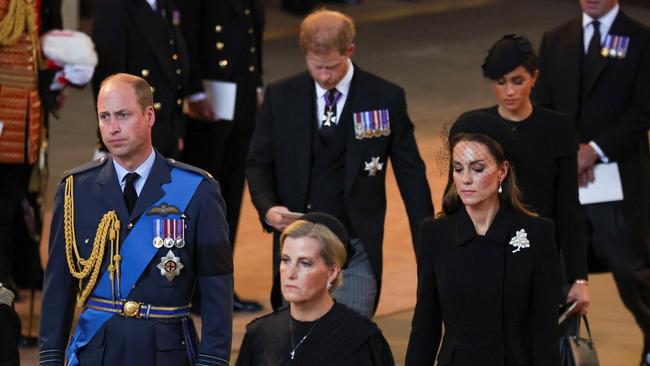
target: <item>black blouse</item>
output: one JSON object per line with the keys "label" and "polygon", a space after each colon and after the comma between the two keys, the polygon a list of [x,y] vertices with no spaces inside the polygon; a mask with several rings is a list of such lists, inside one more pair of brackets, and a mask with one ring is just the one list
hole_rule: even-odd
{"label": "black blouse", "polygon": [[[417,300],[407,352],[406,366],[432,366],[440,345],[438,360],[441,364],[453,366],[555,365],[559,364],[558,345],[557,305],[560,299],[559,267],[553,225],[550,220],[520,214],[502,206],[485,235],[478,235],[464,207],[454,214],[435,220],[427,220],[422,223],[417,253],[419,266]],[[512,239],[525,233],[529,245],[519,248],[511,243]],[[442,339],[442,324],[446,330]]]}
{"label": "black blouse", "polygon": [[[288,307],[284,308],[255,320],[248,325],[239,353],[236,366],[278,366],[282,365],[337,366],[351,365],[372,366],[394,366],[394,360],[389,346],[376,324],[341,304],[335,303],[330,311],[316,322],[300,322],[291,318],[293,335],[290,328],[290,312]],[[291,351],[295,349],[295,358],[291,359]],[[300,342],[304,335],[308,335],[301,344]]]}
{"label": "black blouse", "polygon": [[[515,122],[503,119],[512,129],[516,138],[517,159],[514,163],[518,185],[523,195],[523,201],[529,208],[542,216],[553,220],[556,225],[556,240],[562,256],[565,281],[569,283],[578,278],[587,279],[587,255],[588,241],[585,218],[582,212],[578,197],[577,158],[578,140],[574,125],[566,115],[543,108],[534,107],[531,115],[523,121]],[[500,117],[497,105],[481,110]]]}

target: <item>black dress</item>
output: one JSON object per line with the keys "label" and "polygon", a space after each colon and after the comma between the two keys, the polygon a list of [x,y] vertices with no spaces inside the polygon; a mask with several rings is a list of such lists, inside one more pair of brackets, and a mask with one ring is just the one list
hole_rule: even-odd
{"label": "black dress", "polygon": [[[550,220],[520,214],[502,205],[487,233],[483,236],[477,234],[464,206],[452,215],[424,221],[421,226],[421,236],[418,248],[419,266],[417,300],[406,358],[406,365],[432,366],[441,342],[443,322],[445,331],[438,357],[439,365],[462,366],[503,366],[526,365],[545,366],[558,364],[558,342],[557,305],[559,301],[559,269],[553,224]],[[525,230],[529,246],[518,248],[510,244],[511,238],[524,234],[520,230]]]}
{"label": "black dress", "polygon": [[18,345],[21,329],[21,323],[18,316],[12,307],[0,303],[0,365],[12,366],[20,364],[19,359],[19,354]]}
{"label": "black dress", "polygon": [[[582,212],[578,198],[577,159],[578,141],[574,125],[566,115],[540,107],[534,107],[531,115],[523,121],[515,122],[503,119],[512,129],[516,138],[517,160],[514,164],[518,185],[523,194],[523,201],[528,207],[542,216],[553,220],[556,225],[556,239],[563,263],[564,277],[565,283],[571,283],[576,279],[587,279],[587,240],[584,215]],[[481,110],[500,117],[497,105]]]}
{"label": "black dress", "polygon": [[[394,365],[393,357],[389,346],[376,324],[341,304],[335,303],[331,310],[316,322],[300,322],[292,318],[291,322],[293,330],[293,347],[292,345],[290,325],[290,312],[288,307],[257,319],[249,324],[240,349],[236,366],[269,366],[292,365],[318,366],[369,365]],[[290,354],[295,348],[295,356],[292,361]],[[301,339],[307,335],[301,344]]]}

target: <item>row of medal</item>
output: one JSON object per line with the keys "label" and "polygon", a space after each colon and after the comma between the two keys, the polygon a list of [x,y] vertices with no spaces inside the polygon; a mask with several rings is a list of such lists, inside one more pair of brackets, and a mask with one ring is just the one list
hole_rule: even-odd
{"label": "row of medal", "polygon": [[601,55],[604,57],[618,58],[620,59],[625,58],[627,53],[630,41],[630,38],[626,36],[608,35],[607,36],[601,50]]}
{"label": "row of medal", "polygon": [[390,135],[390,126],[389,109],[382,109],[380,110],[376,110],[354,113],[353,116],[355,128],[355,137],[360,140],[366,138],[386,136]]}
{"label": "row of medal", "polygon": [[181,218],[177,219],[154,219],[153,224],[154,233],[153,246],[156,248],[162,248],[163,246],[167,248],[183,248],[185,245],[185,219]]}

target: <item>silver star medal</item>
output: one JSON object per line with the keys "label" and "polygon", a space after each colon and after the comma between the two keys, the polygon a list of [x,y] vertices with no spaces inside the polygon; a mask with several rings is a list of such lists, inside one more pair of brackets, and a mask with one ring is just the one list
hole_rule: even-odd
{"label": "silver star medal", "polygon": [[167,280],[171,282],[174,278],[180,275],[180,271],[184,266],[180,261],[180,257],[175,256],[173,252],[169,250],[166,256],[162,257],[160,262],[157,266],[158,269],[160,269],[161,275],[165,276]]}
{"label": "silver star medal", "polygon": [[368,172],[368,176],[376,176],[377,172],[381,171],[383,168],[384,164],[380,162],[380,157],[372,157],[370,162],[364,162],[365,166],[364,170]]}
{"label": "silver star medal", "polygon": [[528,239],[527,238],[527,234],[525,230],[521,229],[516,232],[515,236],[511,238],[509,244],[517,248],[511,252],[514,253],[519,252],[522,248],[526,248],[530,247],[530,243]]}

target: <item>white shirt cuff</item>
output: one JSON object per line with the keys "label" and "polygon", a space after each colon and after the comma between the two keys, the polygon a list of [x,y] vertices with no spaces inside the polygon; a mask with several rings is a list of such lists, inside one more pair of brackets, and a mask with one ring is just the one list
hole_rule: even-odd
{"label": "white shirt cuff", "polygon": [[207,97],[205,92],[200,92],[198,93],[192,94],[186,97],[187,100],[191,102],[197,102],[206,99],[206,97]]}
{"label": "white shirt cuff", "polygon": [[589,144],[596,152],[603,163],[607,163],[609,162],[609,158],[606,156],[602,150],[594,141],[590,141]]}

